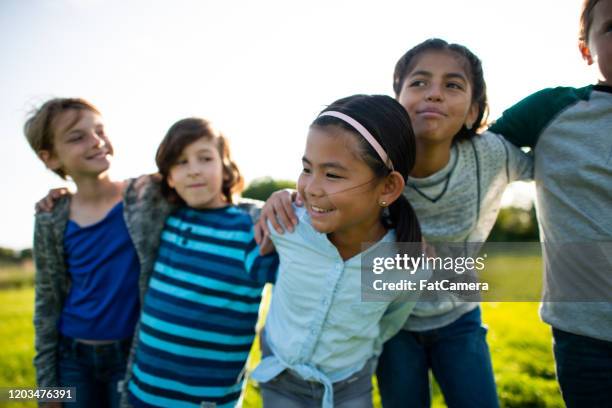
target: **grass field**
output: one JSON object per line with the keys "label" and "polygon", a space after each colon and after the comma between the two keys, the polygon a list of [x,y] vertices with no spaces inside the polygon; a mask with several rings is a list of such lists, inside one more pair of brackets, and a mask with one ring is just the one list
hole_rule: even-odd
{"label": "grass field", "polygon": [[[502,407],[540,408],[559,407],[563,406],[555,378],[551,347],[551,337],[549,327],[541,322],[537,314],[538,303],[507,303],[483,303],[483,320],[489,326],[488,341],[490,346],[499,394]],[[32,366],[33,350],[33,328],[32,324],[33,302],[33,289],[30,284],[16,285],[11,284],[0,290],[0,387],[31,387],[34,383],[34,371]],[[255,384],[249,383],[244,403],[245,408],[261,407],[261,402]],[[434,407],[445,407],[443,399],[434,386]],[[21,406],[34,407],[34,403],[20,404],[0,401],[0,407],[16,407]],[[251,368],[256,365],[259,356],[255,346],[250,363]],[[30,280],[28,273],[10,272]],[[524,265],[531,267],[538,276],[537,265]],[[380,406],[377,395],[375,397],[376,406]],[[0,282],[4,272],[0,269]]]}

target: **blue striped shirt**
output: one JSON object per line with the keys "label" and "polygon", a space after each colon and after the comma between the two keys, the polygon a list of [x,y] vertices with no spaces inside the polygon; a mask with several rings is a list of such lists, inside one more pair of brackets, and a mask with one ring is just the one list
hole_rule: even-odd
{"label": "blue striped shirt", "polygon": [[132,367],[133,375],[129,387],[131,402],[136,406],[200,407],[202,402],[214,402],[217,407],[234,406],[239,398],[242,386],[241,374],[254,338],[262,288],[265,283],[274,281],[278,267],[277,254],[261,257],[253,237],[253,224],[249,215],[236,207],[230,206],[220,209],[200,210],[180,208],[166,220],[157,259],[143,306],[138,337],[136,356]]}

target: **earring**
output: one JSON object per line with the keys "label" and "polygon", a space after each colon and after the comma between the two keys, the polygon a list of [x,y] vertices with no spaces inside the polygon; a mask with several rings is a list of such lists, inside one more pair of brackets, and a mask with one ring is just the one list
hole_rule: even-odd
{"label": "earring", "polygon": [[468,130],[471,130],[473,126],[473,123],[466,123],[465,125]]}
{"label": "earring", "polygon": [[383,200],[384,201],[382,201],[379,203],[380,207],[385,207],[387,206],[387,202]]}

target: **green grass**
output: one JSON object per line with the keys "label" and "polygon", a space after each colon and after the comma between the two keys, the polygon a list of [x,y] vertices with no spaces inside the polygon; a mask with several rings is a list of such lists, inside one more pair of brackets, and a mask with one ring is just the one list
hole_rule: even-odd
{"label": "green grass", "polygon": [[[563,407],[554,374],[554,365],[552,356],[550,328],[541,322],[538,316],[538,303],[519,302],[511,303],[483,303],[483,320],[489,327],[488,340],[491,350],[498,391],[502,407],[540,408]],[[0,387],[30,387],[34,385],[34,371],[32,366],[33,350],[33,328],[32,324],[33,302],[33,289],[29,284],[0,291]],[[245,408],[261,407],[261,402],[257,387],[249,381],[244,403]],[[249,366],[253,368],[259,360],[258,344],[254,344]],[[435,385],[434,388],[434,407],[445,407],[443,399]],[[22,405],[0,402],[0,407],[36,406],[32,403]],[[537,261],[530,268],[539,276]],[[380,407],[379,397],[374,395],[375,407]],[[25,275],[21,273],[14,272],[21,278]]]}
{"label": "green grass", "polygon": [[[25,287],[0,290],[0,387],[33,387],[35,383],[35,375],[32,361],[34,354],[34,349],[33,345],[34,333],[32,320],[34,299],[34,292],[32,286],[23,286]],[[0,407],[35,407],[34,402],[24,403],[4,402],[0,401]]]}

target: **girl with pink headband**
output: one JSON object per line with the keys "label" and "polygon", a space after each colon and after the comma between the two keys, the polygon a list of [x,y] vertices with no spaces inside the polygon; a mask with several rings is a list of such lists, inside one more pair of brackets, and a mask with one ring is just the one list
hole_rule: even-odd
{"label": "girl with pink headband", "polygon": [[[384,342],[398,332],[415,304],[418,292],[408,295],[389,294],[382,301],[362,302],[361,271],[362,257],[385,249],[386,243],[395,248],[396,241],[417,243],[420,250],[421,232],[414,210],[402,194],[407,177],[415,161],[415,140],[408,115],[398,102],[387,96],[354,95],[334,102],[315,119],[310,128],[302,161],[303,169],[298,181],[298,189],[304,201],[304,208],[294,208],[300,221],[294,232],[281,235],[274,232],[271,237],[280,258],[279,273],[262,339],[263,358],[252,377],[260,382],[265,407],[372,407],[372,375]],[[418,271],[412,279],[422,279],[426,273]],[[365,251],[362,243],[373,243]]]}

